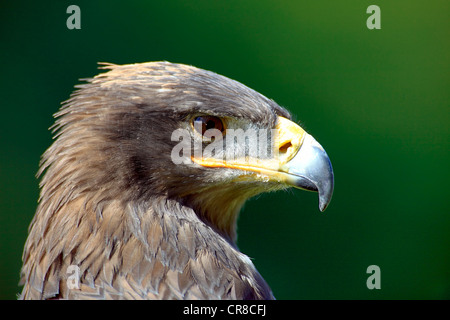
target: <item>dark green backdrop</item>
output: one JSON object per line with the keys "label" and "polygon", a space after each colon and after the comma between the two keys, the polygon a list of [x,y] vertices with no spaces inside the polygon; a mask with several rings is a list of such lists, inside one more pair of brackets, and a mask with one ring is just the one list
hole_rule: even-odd
{"label": "dark green backdrop", "polygon": [[[40,155],[51,143],[50,127],[61,102],[68,98],[79,78],[91,77],[98,73],[96,62],[129,63],[162,60],[185,63],[208,69],[240,81],[273,99],[293,112],[298,120],[327,150],[335,169],[335,195],[326,213],[318,213],[316,194],[295,190],[259,196],[246,204],[239,221],[239,247],[250,257],[271,286],[277,299],[450,299],[450,279],[449,150],[449,4],[448,0],[422,1],[353,0],[349,1],[221,1],[215,0],[193,1],[76,1],[3,1],[0,6],[1,115],[0,119],[0,298],[13,300],[17,293],[22,249],[38,196],[38,182],[35,178]],[[381,30],[370,30],[366,27],[367,7],[376,3],[381,9]],[[81,30],[68,30],[66,9],[72,3],[81,7]],[[366,286],[368,265],[378,265],[381,270],[381,290],[369,290]]]}

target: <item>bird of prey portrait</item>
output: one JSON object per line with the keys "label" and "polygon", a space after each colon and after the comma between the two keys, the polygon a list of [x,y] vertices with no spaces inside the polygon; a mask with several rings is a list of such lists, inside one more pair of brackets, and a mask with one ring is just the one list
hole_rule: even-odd
{"label": "bird of prey portrait", "polygon": [[320,211],[324,210],[331,200],[334,182],[332,166],[326,153],[319,143],[292,120],[290,113],[273,101],[238,82],[212,72],[186,65],[166,62],[151,62],[125,65],[102,64],[100,68],[106,71],[81,83],[55,116],[54,142],[43,155],[38,174],[41,178],[39,203],[30,227],[22,258],[21,283],[24,287],[19,299],[274,299],[272,291],[248,257],[239,251],[236,242],[236,226],[239,213],[246,200],[261,193],[286,189],[291,187],[318,192]]}

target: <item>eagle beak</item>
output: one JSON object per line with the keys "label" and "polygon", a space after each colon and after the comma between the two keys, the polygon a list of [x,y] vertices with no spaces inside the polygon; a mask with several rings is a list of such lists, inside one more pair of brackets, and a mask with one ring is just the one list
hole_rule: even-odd
{"label": "eagle beak", "polygon": [[288,162],[280,166],[280,171],[287,173],[286,182],[288,184],[301,189],[318,192],[319,196],[319,209],[323,212],[331,201],[334,185],[334,178],[332,166],[329,158],[327,154],[320,144],[310,135],[305,132],[303,141],[296,153]]}
{"label": "eagle beak", "polygon": [[310,135],[299,126],[293,122],[283,117],[278,117],[276,128],[277,132],[277,138],[276,142],[279,152],[279,167],[278,171],[286,173],[284,180],[285,183],[294,187],[319,193],[319,209],[323,212],[331,201],[334,185],[334,179],[332,166],[329,157],[321,145]]}

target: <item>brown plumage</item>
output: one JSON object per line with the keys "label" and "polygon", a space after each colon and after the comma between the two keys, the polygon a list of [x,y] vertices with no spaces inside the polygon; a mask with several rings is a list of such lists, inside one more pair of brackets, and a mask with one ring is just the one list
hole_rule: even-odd
{"label": "brown plumage", "polygon": [[[247,123],[259,128],[274,128],[278,117],[290,118],[288,112],[269,99],[233,80],[193,67],[165,62],[156,62],[121,66],[106,64],[101,68],[109,70],[82,84],[56,115],[54,143],[43,155],[39,173],[42,177],[39,203],[24,250],[21,277],[23,288],[21,299],[272,299],[271,290],[250,261],[236,246],[236,218],[245,200],[261,192],[286,188],[287,184],[256,177],[254,172],[197,165],[175,165],[171,159],[171,151],[178,142],[170,140],[172,132],[179,128],[188,129],[193,115],[205,114],[229,120],[229,125]],[[72,265],[79,267],[79,287],[74,289],[68,286],[68,267]]]}

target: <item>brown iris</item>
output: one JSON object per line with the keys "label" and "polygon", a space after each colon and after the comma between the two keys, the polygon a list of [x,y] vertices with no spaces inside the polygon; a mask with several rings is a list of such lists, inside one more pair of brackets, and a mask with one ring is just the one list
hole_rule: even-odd
{"label": "brown iris", "polygon": [[208,134],[207,130],[214,129],[218,130],[223,133],[225,129],[223,122],[220,118],[213,116],[198,116],[194,118],[193,123],[194,129],[198,132],[203,136],[210,139],[212,134]]}

